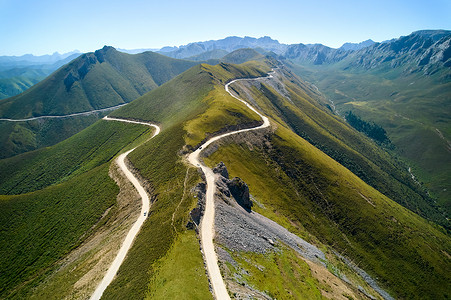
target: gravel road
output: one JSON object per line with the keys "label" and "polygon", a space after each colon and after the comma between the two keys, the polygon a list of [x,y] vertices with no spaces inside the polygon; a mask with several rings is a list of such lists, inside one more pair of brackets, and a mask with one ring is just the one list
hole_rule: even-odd
{"label": "gravel road", "polygon": [[[134,185],[142,199],[142,206],[140,215],[128,233],[116,257],[112,263],[100,284],[97,287],[90,299],[93,300],[99,300],[105,290],[112,281],[118,270],[125,258],[127,253],[131,247],[135,238],[144,222],[147,217],[150,206],[150,200],[144,188],[138,180],[126,166],[125,159],[129,153],[131,153],[136,147],[122,154],[117,158],[117,162],[122,171],[123,171],[130,182]],[[160,128],[156,125],[148,123],[107,117],[104,117],[104,120],[111,121],[116,121],[128,123],[139,124],[154,127],[156,130],[151,139],[160,133]]]}

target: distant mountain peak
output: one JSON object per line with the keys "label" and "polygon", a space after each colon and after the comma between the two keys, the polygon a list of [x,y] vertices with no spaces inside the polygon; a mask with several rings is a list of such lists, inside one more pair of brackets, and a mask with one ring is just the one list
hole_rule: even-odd
{"label": "distant mountain peak", "polygon": [[374,40],[369,39],[359,43],[345,43],[339,48],[337,49],[348,51],[355,51],[360,50],[367,47],[371,46],[377,42],[372,41]]}

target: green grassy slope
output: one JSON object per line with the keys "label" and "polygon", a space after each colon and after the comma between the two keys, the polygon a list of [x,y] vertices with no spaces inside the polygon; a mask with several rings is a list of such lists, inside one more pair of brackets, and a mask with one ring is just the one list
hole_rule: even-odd
{"label": "green grassy slope", "polygon": [[155,53],[149,52],[133,55],[120,52],[111,47],[105,47],[95,52],[82,55],[68,64],[59,69],[47,78],[24,93],[14,97],[0,101],[0,116],[8,118],[24,118],[42,115],[60,115],[108,107],[131,101],[196,64],[195,62],[172,59]]}
{"label": "green grassy slope", "polygon": [[18,94],[24,91],[33,85],[37,83],[42,80],[52,72],[45,70],[30,70],[23,74],[8,78],[0,78],[0,99],[7,98]]}
{"label": "green grassy slope", "polygon": [[263,148],[255,145],[251,148],[244,142],[221,147],[207,160],[211,166],[221,161],[225,162],[232,176],[238,176],[247,182],[251,193],[257,201],[263,205],[264,209],[258,209],[261,213],[284,220],[297,231],[314,240],[316,239],[349,257],[374,277],[385,288],[396,297],[408,299],[443,299],[449,296],[446,282],[450,279],[447,270],[451,263],[446,253],[451,252],[450,238],[423,219],[389,199],[367,185],[350,172],[301,138],[281,125],[276,132],[270,135]]}
{"label": "green grassy slope", "polygon": [[377,69],[364,72],[358,69],[349,69],[343,70],[343,64],[319,66],[291,64],[292,69],[299,75],[315,84],[329,99],[333,100],[338,110],[342,113],[351,110],[367,121],[372,121],[382,126],[395,146],[394,152],[404,160],[412,168],[413,172],[444,208],[450,213],[451,205],[449,192],[451,188],[451,174],[448,167],[451,163],[449,152],[449,143],[451,136],[449,123],[451,110],[449,101],[449,95],[451,88],[451,83],[443,78],[443,74],[439,72],[431,76],[424,76],[418,73],[408,74],[401,73],[399,69],[394,69],[384,65]]}
{"label": "green grassy slope", "polygon": [[[158,122],[162,128],[162,132],[150,142],[135,150],[130,156],[130,160],[143,176],[151,183],[155,200],[151,208],[149,221],[145,223],[117,277],[104,293],[106,298],[124,299],[133,293],[137,298],[146,297],[163,297],[170,291],[182,291],[188,295],[198,294],[200,299],[211,299],[204,276],[203,261],[199,259],[199,253],[193,252],[191,243],[180,244],[179,240],[188,239],[191,233],[187,232],[185,226],[189,219],[188,212],[196,206],[196,199],[192,187],[202,179],[196,169],[188,167],[181,154],[189,148],[193,147],[208,135],[221,130],[224,124],[253,123],[259,117],[248,112],[245,106],[239,103],[218,88],[234,77],[259,76],[270,69],[259,70],[258,65],[250,64],[239,68],[226,64],[214,66],[204,65],[196,66],[156,89],[113,113],[114,116]],[[181,274],[192,274],[193,269],[202,271],[201,279],[194,284],[187,285],[189,278],[180,277],[173,274],[167,274],[170,262],[179,259],[173,256],[181,252],[187,252],[186,262],[178,265]],[[198,126],[206,120],[204,129]],[[164,273],[166,277],[160,278]]]}
{"label": "green grassy slope", "polygon": [[0,121],[0,159],[11,157],[18,154],[53,145],[60,141],[64,140],[86,128],[94,123],[109,112],[102,112],[89,115],[66,118],[40,120],[36,120],[25,122],[10,122]]}
{"label": "green grassy slope", "polygon": [[[297,93],[298,97],[290,93],[291,104],[275,98],[275,93],[265,94],[271,87],[261,84],[259,94],[254,86],[253,99],[266,114],[274,117],[277,127],[275,133],[266,136],[267,141],[248,147],[250,139],[246,139],[237,145],[222,146],[208,160],[211,167],[221,161],[225,162],[232,176],[239,176],[247,182],[254,197],[266,209],[259,209],[265,214],[283,219],[288,218],[286,222],[307,236],[311,235],[326,244],[355,261],[375,278],[396,297],[410,299],[440,299],[450,297],[446,282],[450,279],[447,270],[451,263],[449,256],[451,240],[444,230],[397,204],[366,184],[348,170],[289,129],[287,125],[295,126],[301,124],[303,129],[314,142],[347,152],[349,159],[364,162],[369,160],[366,155],[376,162],[367,162],[366,173],[383,180],[384,173],[374,165],[383,163],[384,155],[361,136],[336,119],[327,119],[305,94]],[[387,178],[383,183],[400,195],[405,193],[416,194],[409,187],[396,184],[396,174]],[[298,119],[288,117],[297,112],[293,105],[301,107],[305,115]],[[361,155],[352,154],[351,147],[361,150]],[[319,124],[329,129],[318,129]],[[287,83],[286,90],[294,88]],[[386,171],[396,166],[388,166]]]}
{"label": "green grassy slope", "polygon": [[264,59],[264,56],[253,49],[248,48],[246,49],[239,49],[232,52],[226,55],[221,59],[223,62],[236,64],[240,64],[249,61],[255,60],[255,61]]}
{"label": "green grassy slope", "polygon": [[[285,72],[276,86],[266,83],[236,90],[272,118],[273,130],[261,135],[262,141],[244,137],[226,143],[205,160],[211,165],[224,160],[232,176],[239,176],[249,184],[251,194],[263,206],[253,206],[257,211],[271,218],[330,253],[335,250],[351,259],[368,272],[394,296],[407,299],[436,299],[448,297],[450,239],[439,226],[430,223],[381,194],[343,166],[348,161],[350,167],[359,165],[368,177],[377,180],[389,174],[384,182],[386,190],[404,188],[406,193],[417,193],[396,171],[396,164],[374,144],[325,110],[315,99],[314,91],[298,79]],[[184,156],[206,138],[223,131],[258,124],[259,117],[224,91],[224,84],[235,78],[262,76],[270,70],[271,61],[233,65],[224,63],[213,66],[203,64],[194,67],[111,114],[117,117],[157,122],[163,129],[160,134],[131,153],[129,157],[132,164],[148,182],[153,198],[149,215],[117,275],[104,294],[105,299],[129,299],[131,294],[135,298],[160,299],[171,298],[175,293],[202,299],[212,299],[194,232],[186,228],[190,211],[197,205],[196,193],[192,188],[203,179],[198,170],[187,163]],[[65,206],[53,218],[59,223],[73,207],[62,200],[53,202],[53,197],[61,188],[61,199],[72,199],[71,193],[80,191],[80,200],[96,193],[92,190],[102,185],[99,198],[114,192],[106,182],[113,182],[106,177],[106,165],[124,146],[145,138],[148,129],[138,125],[102,121],[61,144],[1,161],[0,166],[2,188],[12,190],[25,183],[28,191],[44,188],[24,195],[0,197],[0,204],[5,202],[5,224],[13,223],[12,227],[1,231],[12,246],[28,239],[28,226],[40,224],[32,218],[26,218],[18,225],[13,224],[14,210],[26,213],[20,203],[33,199],[43,199],[32,213],[39,217],[39,211]],[[292,284],[300,273],[306,273],[307,284],[296,286],[296,293],[307,293],[320,298],[318,287],[321,283],[311,278],[313,272],[289,251],[278,255],[277,260],[269,264],[260,257],[246,254],[237,260],[246,262],[252,272],[259,272],[253,265],[262,264],[275,270],[273,284],[255,282],[275,295],[287,295],[280,287],[281,282]],[[80,220],[96,221],[110,202],[106,200],[94,209],[81,210]],[[56,245],[63,255],[77,244],[77,237],[68,242],[62,238],[64,232],[57,232],[54,237],[65,242]],[[17,278],[6,286],[9,291],[27,278],[17,277],[22,264],[14,264],[11,278]],[[43,276],[35,279],[42,280],[53,262],[36,259],[36,266]],[[40,243],[53,228],[51,223],[35,239]],[[334,153],[345,153],[335,159],[345,158],[341,165],[332,158]],[[37,177],[46,184],[40,185],[32,182]],[[291,100],[279,96],[281,89]],[[95,182],[91,187],[84,187],[85,182]],[[54,169],[46,169],[45,161]],[[279,273],[277,267],[288,271]]]}
{"label": "green grassy slope", "polygon": [[[320,241],[356,261],[394,295],[407,298],[444,297],[447,292],[445,283],[449,280],[446,270],[450,262],[445,254],[450,252],[449,238],[433,225],[379,193],[349,171],[290,130],[283,119],[289,110],[281,112],[273,107],[274,100],[261,96],[255,100],[263,110],[273,116],[278,125],[277,131],[268,137],[268,141],[263,148],[253,147],[253,152],[245,144],[224,147],[214,153],[209,161],[212,165],[222,159],[230,167],[232,174],[243,178],[250,185],[253,196],[267,207],[261,212],[277,217],[314,241]],[[165,287],[156,287],[151,283],[158,283],[159,267],[174,258],[172,248],[183,231],[189,209],[193,207],[195,199],[186,200],[186,191],[191,190],[193,184],[185,185],[186,179],[190,182],[199,182],[199,175],[194,175],[183,162],[182,154],[209,132],[219,131],[223,123],[222,118],[233,102],[208,100],[212,92],[217,97],[223,95],[220,85],[204,90],[193,84],[201,81],[221,83],[227,82],[232,76],[239,77],[243,75],[242,67],[229,65],[206,66],[202,65],[191,70],[118,111],[114,112],[114,116],[156,121],[161,123],[163,131],[155,140],[132,153],[130,159],[143,176],[151,182],[156,197],[149,218],[116,279],[106,291],[106,298],[123,298],[131,294],[140,296],[163,295]],[[368,140],[329,114],[330,119],[324,118],[338,128],[328,132],[307,120],[311,132],[322,137],[323,142],[329,139],[336,149],[346,150],[350,159],[359,159],[367,164],[366,170],[376,178],[384,174],[376,164],[381,164],[385,156]],[[325,112],[313,104],[313,99],[304,95],[312,92],[306,92],[297,98],[292,95],[292,101],[309,110],[312,119]],[[207,114],[218,103],[223,114]],[[174,210],[179,217],[175,230],[171,221]],[[190,128],[196,128],[198,137],[191,142]],[[181,87],[184,92],[181,96],[178,89],[171,93],[172,85]],[[173,278],[170,285],[174,289],[181,288]],[[354,153],[354,148],[367,151],[366,155]],[[205,114],[213,118],[207,122],[200,122]],[[168,114],[162,109],[162,103],[167,103]],[[301,114],[296,120],[300,124],[300,119],[307,117]],[[211,124],[217,124],[218,128],[208,129]],[[248,122],[240,116],[239,122]],[[300,111],[292,108],[292,112]]]}
{"label": "green grassy slope", "polygon": [[[28,192],[19,195],[0,195],[0,240],[1,245],[0,298],[26,299],[35,284],[44,280],[56,266],[57,262],[86,239],[101,224],[100,219],[107,209],[115,205],[118,188],[113,180],[108,175],[109,163],[118,152],[149,137],[150,129],[144,126],[114,122],[101,121],[69,139],[52,147],[31,152],[1,161],[0,171],[2,178],[2,194],[7,190],[11,193]],[[108,213],[103,219],[108,218]]]}
{"label": "green grassy slope", "polygon": [[[259,88],[253,87],[251,93],[254,99],[266,99],[270,101],[261,104],[264,112],[272,117],[284,122],[296,133],[349,169],[367,183],[400,204],[425,217],[448,227],[448,222],[430,197],[412,180],[405,167],[382,149],[361,134],[351,128],[341,120],[333,115],[315,99],[315,94],[293,74],[284,70],[284,78],[281,82],[286,88],[282,91],[290,98],[288,99],[275,90],[278,88],[267,84],[262,84]],[[243,97],[250,94],[242,93]]]}
{"label": "green grassy slope", "polygon": [[[173,59],[151,52],[147,52],[131,55],[117,51],[111,47],[105,47],[95,52],[82,55],[56,71],[42,81],[20,95],[6,99],[0,101],[0,116],[6,118],[25,118],[43,115],[61,115],[110,107],[131,101],[169,80],[197,63],[196,62]],[[45,146],[54,145],[93,123],[105,114],[82,116],[58,120],[52,119],[15,123],[0,121],[0,157],[4,158]]]}
{"label": "green grassy slope", "polygon": [[109,161],[120,152],[123,148],[136,139],[148,137],[149,129],[140,125],[131,124],[124,125],[116,122],[98,121],[94,125],[66,140],[54,146],[22,154],[11,158],[0,160],[0,194],[20,194],[38,190],[53,184],[62,182],[86,171],[103,164]]}

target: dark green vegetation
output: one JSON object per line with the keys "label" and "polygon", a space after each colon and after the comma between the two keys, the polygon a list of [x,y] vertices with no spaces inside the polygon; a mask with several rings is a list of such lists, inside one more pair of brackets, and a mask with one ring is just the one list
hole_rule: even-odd
{"label": "dark green vegetation", "polygon": [[[84,54],[59,69],[48,77],[20,95],[6,99],[0,101],[0,118],[10,118],[14,119],[45,115],[62,115],[110,107],[129,102],[167,81],[196,64],[197,62],[179,60],[166,57],[156,53],[148,52],[132,55],[120,52],[111,47],[105,47],[97,52]],[[14,123],[0,121],[0,158],[8,157],[45,146],[53,145],[92,124],[104,114],[73,117],[59,120],[51,119]]]}
{"label": "dark green vegetation", "polygon": [[[224,83],[236,77],[258,77],[270,69],[259,70],[255,64],[239,67],[226,64],[216,66],[204,65],[196,66],[165,84],[113,113],[113,116],[153,121],[161,124],[162,132],[156,137],[130,154],[130,160],[143,176],[151,182],[152,190],[155,200],[150,210],[150,218],[143,226],[126,260],[120,269],[117,277],[105,292],[106,298],[125,299],[129,295],[136,295],[137,298],[155,295],[164,296],[167,286],[162,284],[159,277],[168,267],[167,262],[177,258],[169,256],[186,249],[187,253],[191,253],[190,244],[180,244],[177,239],[184,239],[186,224],[189,220],[189,211],[195,207],[196,201],[192,188],[200,179],[200,175],[195,168],[188,167],[181,154],[186,145],[195,146],[208,134],[220,131],[225,124],[249,123],[254,121],[256,117],[248,112],[245,106],[235,101],[232,97],[220,90]],[[193,295],[208,289],[205,278],[186,287],[184,279],[170,278],[167,283],[171,290],[184,290],[184,293]],[[178,266],[185,272],[191,268],[199,268],[203,271],[203,262],[195,259],[198,254],[192,253],[186,263]],[[157,290],[155,286],[147,288],[150,283],[157,283],[163,290]],[[212,296],[204,294],[203,298]],[[182,250],[170,250],[180,248],[182,246]],[[193,260],[198,262],[193,265]],[[204,128],[199,124],[205,124]],[[196,131],[192,132],[193,127]]]}
{"label": "dark green vegetation", "polygon": [[348,123],[354,128],[359,131],[364,133],[366,135],[379,143],[384,144],[389,144],[390,140],[388,139],[386,131],[380,126],[374,123],[370,123],[363,120],[359,117],[350,111],[345,114],[345,118]]}
{"label": "dark green vegetation", "polygon": [[128,126],[115,122],[99,121],[87,129],[60,143],[51,147],[41,149],[15,156],[11,158],[0,160],[0,194],[21,194],[41,189],[53,184],[60,183],[110,161],[115,156],[128,144],[143,135],[146,137],[149,129],[140,125],[131,124]]}
{"label": "dark green vegetation", "polygon": [[11,97],[19,94],[38,82],[42,80],[63,65],[76,58],[80,54],[76,53],[72,54],[68,53],[64,55],[55,54],[47,57],[43,56],[39,57],[30,56],[18,57],[0,57],[0,99]]}
{"label": "dark green vegetation", "polygon": [[[302,130],[306,130],[310,138],[317,132],[312,140],[324,143],[328,140],[330,145],[348,154],[350,158],[360,161],[369,177],[386,178],[384,183],[392,188],[394,193],[401,197],[403,192],[414,196],[416,192],[394,178],[400,175],[384,173],[396,168],[390,165],[385,172],[375,164],[385,156],[382,151],[334,117],[328,119],[326,111],[314,105],[307,95],[289,93],[294,87],[284,79],[292,105],[272,91],[271,97],[262,95],[271,88],[262,84],[259,93],[253,85],[247,89],[253,92],[254,100],[267,115],[273,116],[278,128],[273,134],[266,135],[266,142],[248,147],[248,141],[221,147],[208,160],[212,166],[223,160],[228,167],[232,176],[238,176],[248,183],[251,191],[257,201],[263,204],[268,212],[285,217],[300,231],[307,232],[317,239],[349,257],[378,280],[380,284],[396,297],[411,299],[438,299],[450,297],[446,282],[450,279],[447,270],[450,266],[449,253],[451,249],[450,239],[441,229],[402,207],[367,185],[353,174],[289,129],[300,123],[301,119],[287,118],[288,113],[281,113],[290,108],[293,114],[301,115],[296,106],[302,107],[303,123]],[[371,150],[373,162],[363,156]],[[352,148],[359,149],[361,154],[357,155]],[[285,101],[278,105],[276,101]],[[322,123],[315,123],[321,118]],[[332,121],[335,126],[328,126]]]}
{"label": "dark green vegetation", "polygon": [[[269,102],[259,104],[264,113],[283,123],[300,136],[344,166],[354,173],[364,181],[395,201],[417,213],[440,224],[447,226],[447,221],[431,199],[427,195],[410,177],[403,165],[398,162],[374,143],[355,131],[337,117],[330,114],[324,105],[324,100],[314,90],[311,86],[305,84],[290,72],[286,70],[281,70],[284,77],[280,79],[279,84],[265,84],[253,86],[246,92],[241,93],[243,97],[250,95],[254,99],[266,98]],[[240,88],[235,90],[240,92]]]}
{"label": "dark green vegetation", "polygon": [[58,145],[23,154],[0,162],[2,194],[29,192],[20,195],[0,196],[0,235],[1,247],[0,298],[26,299],[33,286],[50,274],[58,261],[79,245],[107,219],[109,215],[102,217],[106,210],[115,205],[118,189],[113,180],[108,177],[109,164],[114,156],[126,146],[139,142],[149,137],[150,129],[144,126],[114,122],[99,121],[99,122]]}
{"label": "dark green vegetation", "polygon": [[451,183],[450,128],[451,109],[449,98],[451,90],[451,49],[448,42],[451,37],[450,31],[420,31],[384,44],[377,44],[348,55],[344,58],[337,53],[331,54],[319,64],[314,61],[293,56],[285,63],[301,77],[315,84],[324,95],[333,102],[339,113],[350,111],[367,121],[376,123],[387,131],[387,135],[395,147],[393,152],[404,161],[429,191],[432,196],[446,211],[448,216],[451,211]]}
{"label": "dark green vegetation", "polygon": [[24,122],[14,122],[0,121],[0,158],[7,158],[18,154],[53,145],[58,142],[66,139],[89,126],[108,113],[108,112],[96,113],[90,115],[73,117],[41,120],[36,120]]}
{"label": "dark green vegetation", "polygon": [[[443,217],[421,188],[410,177],[402,165],[371,140],[355,130],[327,108],[327,101],[310,85],[304,82],[283,67],[278,67],[276,79],[241,82],[231,88],[271,118],[272,128],[261,133],[250,133],[228,139],[205,160],[211,167],[224,160],[232,176],[239,176],[248,184],[252,195],[261,205],[253,205],[257,211],[273,219],[318,246],[331,256],[334,250],[354,261],[378,281],[380,285],[395,297],[407,299],[449,299],[451,241],[445,229],[418,216],[415,212],[446,226]],[[132,152],[129,157],[131,163],[148,183],[153,200],[149,215],[117,275],[103,295],[108,299],[172,298],[174,294],[195,296],[202,299],[211,297],[194,232],[186,228],[190,212],[196,205],[196,193],[192,188],[203,179],[198,170],[187,163],[184,156],[210,136],[226,131],[260,124],[259,117],[224,91],[224,84],[233,79],[263,76],[278,64],[273,58],[236,65],[223,63],[213,66],[204,64],[195,66],[111,114],[116,117],[155,122],[161,126],[161,133]],[[138,125],[102,121],[64,142],[52,147],[16,156],[0,162],[0,182],[3,193],[31,193],[0,198],[8,215],[2,215],[1,226],[11,225],[0,232],[4,243],[42,248],[43,240],[60,241],[57,245],[59,256],[48,259],[46,246],[40,260],[35,258],[36,264],[1,264],[11,275],[3,293],[7,296],[19,283],[28,282],[17,289],[17,298],[24,297],[33,284],[32,279],[41,281],[49,274],[54,263],[82,241],[81,232],[94,232],[103,212],[114,204],[116,189],[106,174],[108,162],[124,148],[145,140],[149,130]],[[247,279],[256,288],[278,297],[287,296],[287,286],[294,294],[320,297],[321,282],[311,277],[312,271],[289,251],[263,257],[247,253],[237,255],[236,260],[254,273]],[[56,225],[81,204],[65,205],[76,192],[83,206],[96,205],[91,209],[79,209],[78,219],[83,221],[83,229],[76,230],[70,242],[62,238],[67,226],[56,232]],[[45,224],[30,246],[26,242],[33,231],[22,225],[41,226],[39,215],[58,210],[52,222]],[[25,278],[18,272],[29,265],[40,272],[36,278]],[[275,278],[269,279],[255,266],[259,264],[268,269]],[[81,82],[68,80],[63,88],[73,89]],[[103,199],[102,204],[85,202],[90,197]],[[13,216],[33,212],[33,217],[22,219]],[[300,273],[306,281],[296,285]],[[362,113],[362,119],[374,121]],[[13,253],[6,253],[4,257],[15,257]],[[36,205],[36,209],[20,203]]]}

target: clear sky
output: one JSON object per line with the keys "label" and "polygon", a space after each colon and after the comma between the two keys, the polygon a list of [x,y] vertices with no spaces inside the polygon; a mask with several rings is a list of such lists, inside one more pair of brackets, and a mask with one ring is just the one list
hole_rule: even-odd
{"label": "clear sky", "polygon": [[345,42],[359,42],[370,38],[376,41],[381,41],[409,34],[414,31],[422,29],[451,29],[451,0],[307,0],[258,0],[198,1],[165,0],[159,1],[143,0],[0,0],[0,55],[19,55],[30,53],[37,55],[48,54],[56,51],[63,53],[77,49],[83,52],[93,51],[107,45],[125,49],[148,48],[159,48],[165,46],[177,46],[193,42],[224,38],[228,36],[249,36],[256,37],[269,36],[283,43],[321,43],[331,47],[339,47]]}

